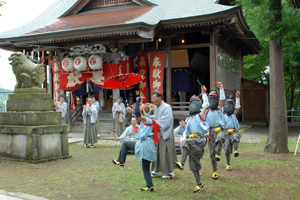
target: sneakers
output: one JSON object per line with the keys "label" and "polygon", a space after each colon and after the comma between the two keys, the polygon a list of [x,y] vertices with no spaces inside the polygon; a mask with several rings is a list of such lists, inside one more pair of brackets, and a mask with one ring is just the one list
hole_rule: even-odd
{"label": "sneakers", "polygon": [[231,171],[231,166],[229,165],[227,165],[226,169],[227,171]]}
{"label": "sneakers", "polygon": [[212,179],[217,179],[218,177],[217,171],[214,171],[212,175]]}
{"label": "sneakers", "polygon": [[238,157],[239,155],[238,151],[234,151],[234,157]]}
{"label": "sneakers", "polygon": [[147,187],[145,188],[141,188],[141,191],[148,191],[153,192],[154,191],[154,187]]}
{"label": "sneakers", "polygon": [[93,144],[89,147],[94,148],[94,145]]}
{"label": "sneakers", "polygon": [[151,173],[151,177],[154,178],[158,177],[159,173],[157,172],[152,171]]}
{"label": "sneakers", "polygon": [[168,173],[163,175],[162,178],[165,179],[171,179],[175,177],[175,175],[172,171],[172,173]]}
{"label": "sneakers", "polygon": [[174,162],[174,167],[179,168],[177,169],[183,170],[183,166],[185,166],[180,162]]}
{"label": "sneakers", "polygon": [[89,147],[86,143],[84,146],[85,148],[89,148]]}
{"label": "sneakers", "polygon": [[126,166],[125,165],[125,163],[122,163],[113,159],[112,162],[113,164],[118,165],[122,167]]}
{"label": "sneakers", "polygon": [[194,193],[199,192],[203,189],[204,186],[202,184],[200,185],[195,186],[193,193],[194,191]]}
{"label": "sneakers", "polygon": [[220,161],[220,156],[219,155],[215,155],[214,161],[215,160],[216,161]]}

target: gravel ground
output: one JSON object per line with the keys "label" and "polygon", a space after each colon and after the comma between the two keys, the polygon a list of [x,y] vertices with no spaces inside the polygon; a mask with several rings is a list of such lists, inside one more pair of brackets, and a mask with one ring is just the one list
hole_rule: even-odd
{"label": "gravel ground", "polygon": [[[268,132],[269,128],[267,127],[253,127],[241,133],[242,137],[241,138],[241,142],[250,143],[259,143],[263,141],[266,141],[268,137]],[[296,140],[297,142],[299,131],[299,129],[291,128],[289,128],[289,135],[288,139],[291,140]]]}

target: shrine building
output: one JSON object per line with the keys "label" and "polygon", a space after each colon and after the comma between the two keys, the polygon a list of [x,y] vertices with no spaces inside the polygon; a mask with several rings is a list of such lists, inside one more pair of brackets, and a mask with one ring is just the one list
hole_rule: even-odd
{"label": "shrine building", "polygon": [[[164,92],[165,101],[172,105],[175,110],[187,110],[187,105],[183,102],[188,102],[191,95],[200,95],[200,86],[199,82],[207,87],[208,91],[216,86],[212,83],[222,81],[227,94],[240,90],[243,96],[242,80],[243,76],[243,56],[260,53],[260,46],[258,40],[250,30],[243,15],[242,6],[230,6],[231,0],[57,0],[39,16],[27,24],[15,29],[0,34],[0,48],[16,52],[22,52],[38,62],[45,62],[47,78],[44,84],[55,100],[63,91],[73,91],[75,96],[85,96],[89,93],[95,93],[103,108],[110,109],[115,98],[121,96],[125,99],[125,93],[129,102],[134,101],[136,96],[146,96],[149,103],[151,96],[151,91],[156,90]],[[124,90],[104,87],[103,82],[112,76],[128,73],[139,73],[144,77],[143,81]]]}

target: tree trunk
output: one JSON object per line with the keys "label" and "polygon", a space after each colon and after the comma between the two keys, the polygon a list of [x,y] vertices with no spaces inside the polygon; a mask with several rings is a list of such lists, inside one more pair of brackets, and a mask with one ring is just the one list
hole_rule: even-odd
{"label": "tree trunk", "polygon": [[[282,44],[281,40],[276,39],[270,34],[270,83],[270,121],[268,139],[265,148],[265,152],[278,153],[288,153],[288,133],[287,122],[286,103],[284,75],[283,52],[282,48]],[[280,23],[282,21],[281,0],[269,0],[270,10],[271,13],[274,13],[274,19],[271,23],[271,28],[275,30],[276,28],[276,23]]]}
{"label": "tree trunk", "polygon": [[285,93],[284,78],[284,73],[283,58],[282,45],[281,40],[279,43],[275,43],[271,38],[270,41],[270,122],[268,139],[265,148],[265,152],[278,153],[289,153],[288,146],[288,133],[287,124],[286,103]]}

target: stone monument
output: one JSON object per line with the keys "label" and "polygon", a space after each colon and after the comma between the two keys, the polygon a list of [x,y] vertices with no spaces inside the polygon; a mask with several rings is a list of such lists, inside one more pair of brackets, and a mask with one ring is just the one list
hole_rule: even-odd
{"label": "stone monument", "polygon": [[15,87],[14,94],[10,94],[7,103],[7,113],[0,113],[0,156],[8,159],[32,162],[41,162],[69,157],[68,138],[67,129],[69,125],[61,123],[61,113],[53,111],[53,101],[51,95],[46,93],[46,88],[40,88],[45,79],[45,76],[43,64],[35,64],[28,60],[24,54],[20,53],[13,53],[9,59],[11,63],[13,71],[16,76],[17,83]]}

